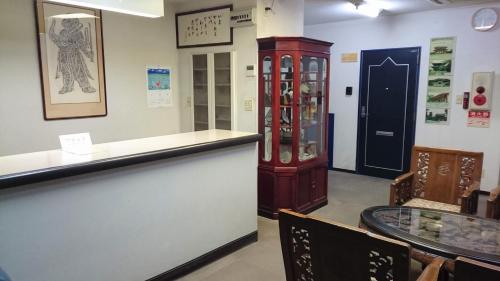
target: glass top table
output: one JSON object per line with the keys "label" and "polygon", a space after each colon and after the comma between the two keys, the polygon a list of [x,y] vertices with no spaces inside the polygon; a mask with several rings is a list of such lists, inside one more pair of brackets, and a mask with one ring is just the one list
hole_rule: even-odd
{"label": "glass top table", "polygon": [[462,256],[494,264],[500,265],[500,222],[469,215],[427,209],[404,207],[377,206],[366,209],[361,213],[361,223],[369,229],[377,233],[408,243],[413,247],[428,253],[454,259],[458,256]]}

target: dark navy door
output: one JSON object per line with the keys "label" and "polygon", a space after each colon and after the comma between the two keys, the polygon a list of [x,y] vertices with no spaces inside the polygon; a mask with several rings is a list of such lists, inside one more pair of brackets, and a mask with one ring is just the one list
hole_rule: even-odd
{"label": "dark navy door", "polygon": [[416,108],[418,92],[418,81],[420,61],[420,47],[406,48],[361,51],[360,96],[358,114],[358,135],[357,168],[358,173],[374,176],[389,178],[394,178],[408,171],[411,158],[411,149],[414,143],[416,118]]}

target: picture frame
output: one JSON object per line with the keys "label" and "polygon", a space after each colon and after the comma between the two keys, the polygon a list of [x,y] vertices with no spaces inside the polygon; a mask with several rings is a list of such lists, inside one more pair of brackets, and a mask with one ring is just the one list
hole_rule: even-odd
{"label": "picture frame", "polygon": [[230,25],[230,15],[234,5],[226,5],[216,7],[198,10],[179,13],[175,14],[176,22],[176,36],[177,48],[187,48],[211,46],[226,45],[233,45],[233,29]]}
{"label": "picture frame", "polygon": [[38,36],[38,45],[44,120],[51,120],[96,117],[107,116],[107,106],[103,47],[102,40],[102,19],[101,10],[57,3],[46,0],[36,0],[36,17]]}
{"label": "picture frame", "polygon": [[427,86],[425,124],[448,125],[450,122],[450,115],[452,100],[452,93],[454,61],[454,57],[456,45],[456,37],[441,37],[439,38],[431,38],[429,52],[429,60]]}

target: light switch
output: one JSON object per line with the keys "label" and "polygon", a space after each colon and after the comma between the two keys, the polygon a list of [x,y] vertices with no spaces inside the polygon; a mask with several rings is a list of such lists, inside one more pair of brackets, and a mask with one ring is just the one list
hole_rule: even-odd
{"label": "light switch", "polygon": [[247,65],[246,68],[246,77],[255,77],[256,75],[256,65]]}
{"label": "light switch", "polygon": [[463,95],[456,95],[455,100],[457,105],[462,105],[463,103]]}
{"label": "light switch", "polygon": [[345,91],[346,96],[351,96],[353,92],[353,87],[349,86],[347,87],[346,88],[346,93]]}

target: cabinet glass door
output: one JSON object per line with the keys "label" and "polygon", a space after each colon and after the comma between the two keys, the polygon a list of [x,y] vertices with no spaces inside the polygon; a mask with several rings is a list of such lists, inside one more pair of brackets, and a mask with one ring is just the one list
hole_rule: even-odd
{"label": "cabinet glass door", "polygon": [[264,109],[264,153],[262,157],[264,161],[270,161],[272,158],[272,106],[273,102],[272,89],[272,60],[270,56],[266,56],[263,60],[262,65],[262,71],[263,75],[262,80],[263,85]]}
{"label": "cabinet glass door", "polygon": [[294,71],[293,66],[293,58],[289,55],[281,56],[280,69],[280,159],[282,163],[289,163],[291,162],[293,150],[292,151],[293,107],[293,75]]}
{"label": "cabinet glass door", "polygon": [[326,92],[327,60],[324,58],[320,58],[308,56],[301,56],[300,91],[299,111],[300,127],[299,150],[299,160],[304,161],[315,158],[323,153],[324,145],[324,125],[325,120],[324,116],[326,107]]}
{"label": "cabinet glass door", "polygon": [[231,58],[230,53],[216,53],[214,56],[214,79],[215,89],[214,93],[215,109],[215,128],[220,129],[231,130]]}
{"label": "cabinet glass door", "polygon": [[194,131],[207,130],[209,127],[209,121],[208,98],[208,78],[207,57],[206,53],[201,55],[193,55],[193,94],[194,116]]}

